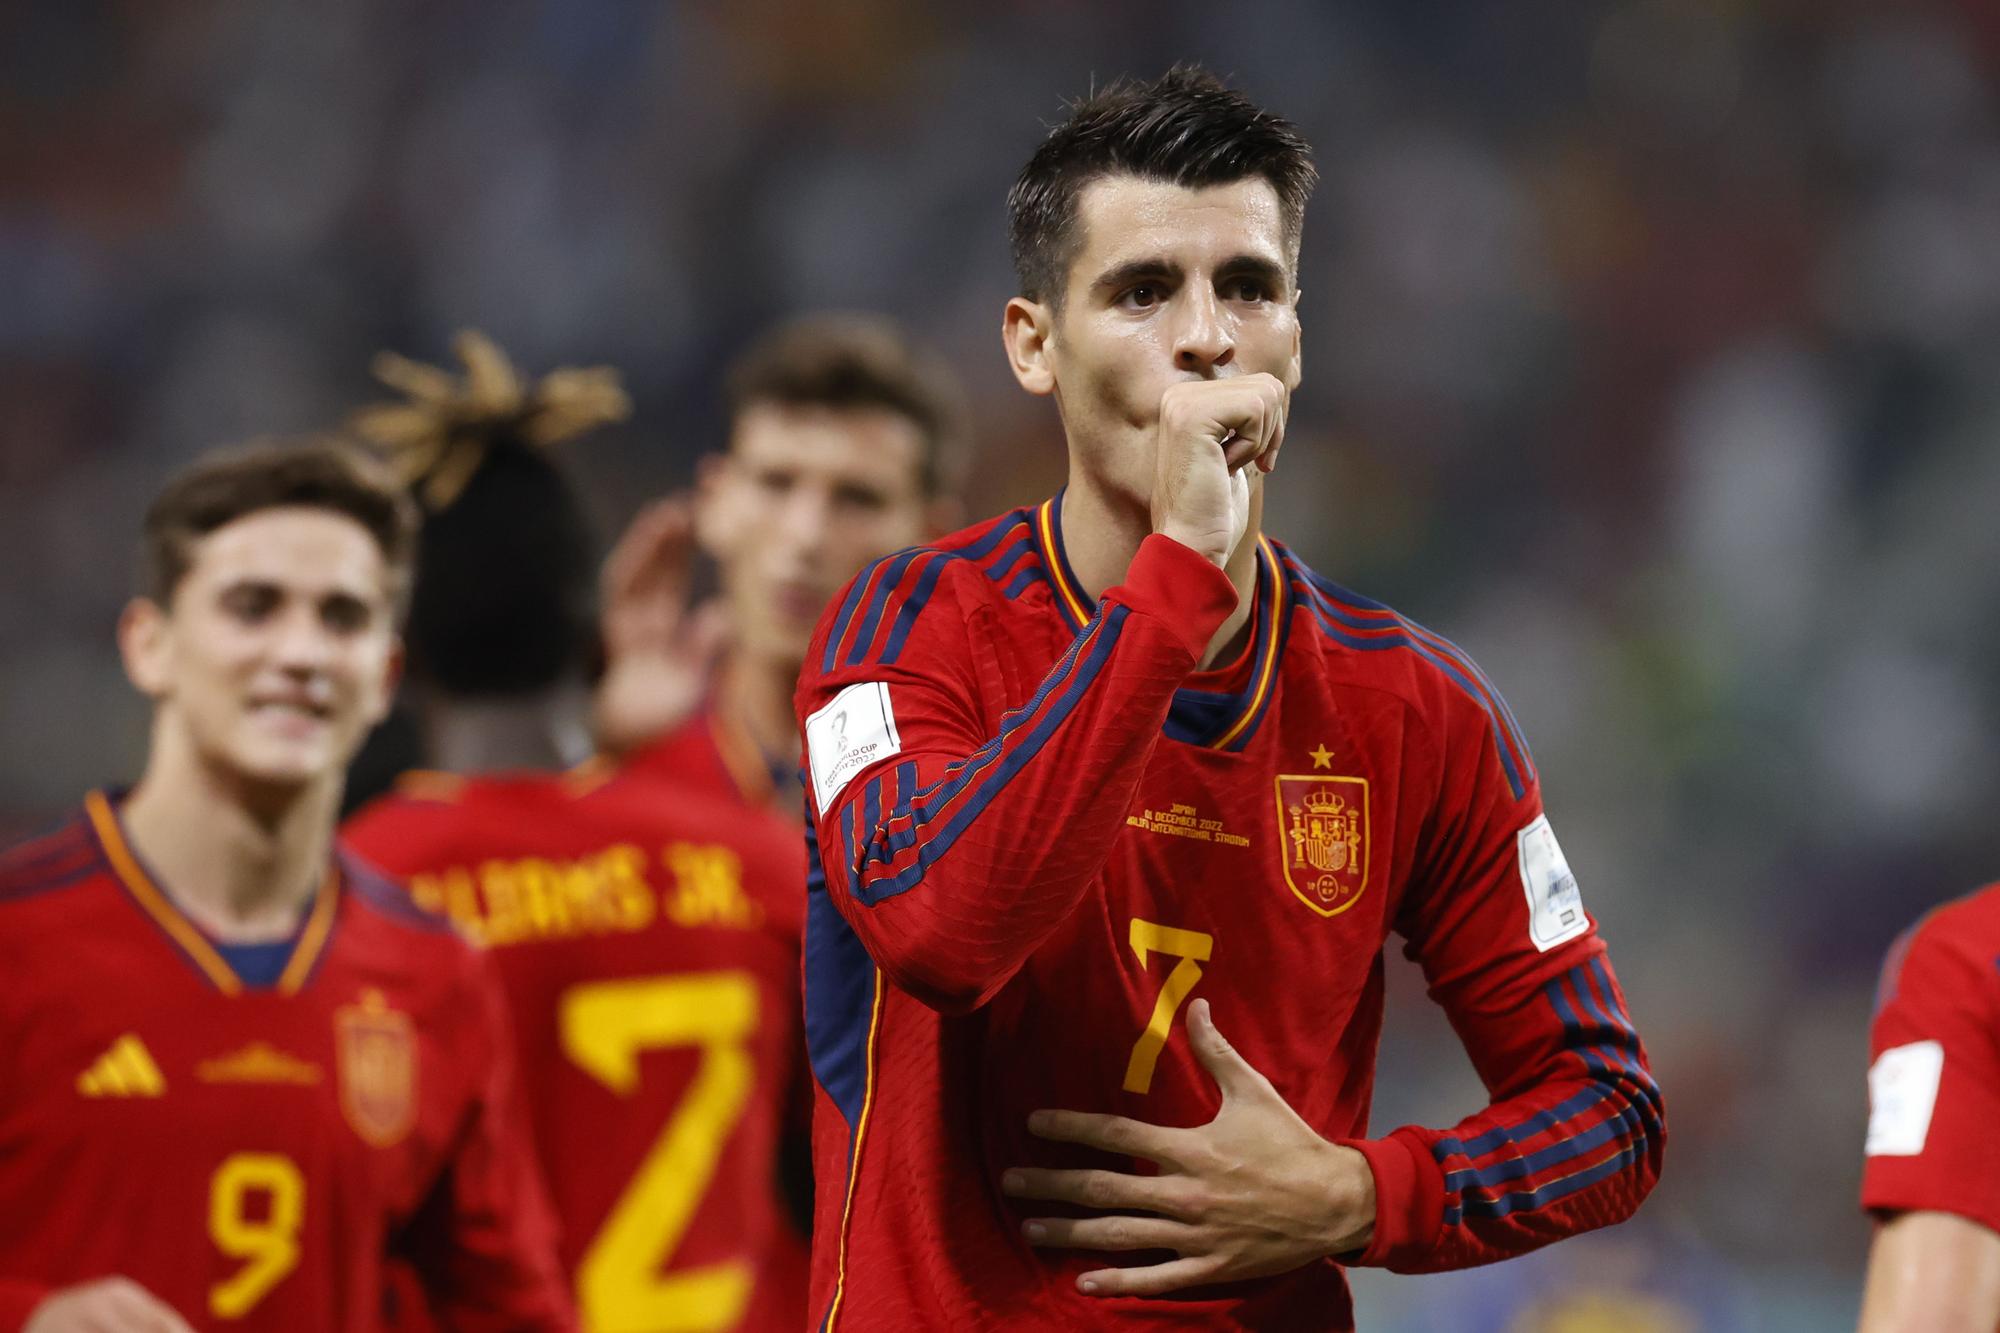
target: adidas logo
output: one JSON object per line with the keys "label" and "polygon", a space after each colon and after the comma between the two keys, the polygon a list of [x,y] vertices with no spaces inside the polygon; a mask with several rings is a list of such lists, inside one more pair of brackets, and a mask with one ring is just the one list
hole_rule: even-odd
{"label": "adidas logo", "polygon": [[157,1065],[136,1034],[128,1032],[122,1035],[77,1078],[77,1089],[84,1097],[158,1097],[165,1093],[166,1083]]}

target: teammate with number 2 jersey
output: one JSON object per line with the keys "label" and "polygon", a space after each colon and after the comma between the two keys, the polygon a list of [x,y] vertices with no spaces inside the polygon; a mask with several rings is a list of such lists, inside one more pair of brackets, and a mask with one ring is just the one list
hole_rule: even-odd
{"label": "teammate with number 2 jersey", "polygon": [[681,781],[592,760],[564,767],[570,745],[586,744],[587,673],[598,633],[588,613],[594,572],[589,525],[565,470],[540,446],[580,435],[626,410],[611,370],[569,371],[528,382],[483,337],[459,339],[464,377],[387,358],[377,363],[391,384],[430,390],[357,420],[404,466],[426,513],[410,631],[412,686],[437,772],[414,773],[347,823],[350,844],[406,883],[418,903],[447,916],[487,952],[504,985],[533,1123],[535,1150],[561,1219],[561,1251],[585,1329],[709,1332],[795,1328],[802,1320],[805,1250],[779,1179],[777,1147],[788,1112],[804,1099],[798,992],[802,893],[795,821]]}
{"label": "teammate with number 2 jersey", "polygon": [[561,1254],[588,1328],[789,1329],[799,1319],[791,1224],[784,1215],[773,1164],[796,1065],[800,915],[795,826],[764,811],[648,776],[594,764],[570,775],[414,776],[349,821],[344,834],[356,849],[407,883],[418,903],[449,916],[486,947],[506,989],[521,1068],[536,1071],[526,1088],[537,1150],[562,1226]]}
{"label": "teammate with number 2 jersey", "polygon": [[[818,1329],[1351,1328],[1343,1262],[1423,1272],[1497,1260],[1629,1215],[1657,1177],[1664,1138],[1662,1104],[1606,955],[1542,807],[1536,769],[1508,707],[1463,653],[1387,608],[1333,586],[1257,526],[1297,372],[1296,233],[1312,171],[1295,132],[1202,73],[1178,70],[1152,85],[1119,84],[1078,105],[1024,173],[1011,202],[1024,293],[1007,307],[1006,345],[1023,386],[1059,397],[1072,458],[1064,493],[865,569],[821,621],[798,693],[818,862],[806,937],[807,1039],[819,1091],[813,1318]],[[1421,965],[1493,1098],[1450,1129],[1367,1130],[1386,941],[1395,933]]]}

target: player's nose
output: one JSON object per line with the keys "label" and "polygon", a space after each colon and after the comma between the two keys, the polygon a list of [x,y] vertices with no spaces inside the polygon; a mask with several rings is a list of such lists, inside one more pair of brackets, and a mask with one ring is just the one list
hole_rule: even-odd
{"label": "player's nose", "polygon": [[796,487],[784,511],[783,519],[776,533],[770,534],[770,539],[781,539],[796,548],[809,553],[818,551],[824,542],[831,519],[832,498],[811,487]]}
{"label": "player's nose", "polygon": [[1177,369],[1209,377],[1232,361],[1235,347],[1234,337],[1223,309],[1214,292],[1202,284],[1191,283],[1181,302],[1174,340],[1174,356]]}
{"label": "player's nose", "polygon": [[310,609],[302,607],[275,619],[268,645],[270,656],[275,665],[296,674],[312,674],[324,669],[335,653],[335,637]]}

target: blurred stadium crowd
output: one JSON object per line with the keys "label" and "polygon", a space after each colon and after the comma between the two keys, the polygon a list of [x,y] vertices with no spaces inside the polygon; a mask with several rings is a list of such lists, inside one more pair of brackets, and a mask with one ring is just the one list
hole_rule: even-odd
{"label": "blurred stadium crowd", "polygon": [[[919,4],[909,0],[658,5],[327,0],[306,7],[68,2],[0,14],[0,837],[24,835],[94,784],[130,777],[143,746],[144,703],[123,683],[111,642],[141,505],[169,467],[214,444],[329,425],[372,396],[365,367],[382,346],[434,360],[456,327],[486,328],[525,365],[616,364],[637,402],[633,420],[574,460],[609,532],[719,441],[719,368],[773,318],[824,306],[886,310],[953,361],[974,395],[979,434],[968,512],[1034,499],[1061,481],[1060,433],[1046,406],[1018,393],[998,355],[998,314],[1011,289],[1000,206],[1009,178],[1068,96],[1110,76],[1197,58],[1302,126],[1326,175],[1305,227],[1306,372],[1268,525],[1321,570],[1450,634],[1510,693],[1587,901],[1603,919],[1675,1116],[1666,1178],[1639,1223],[1498,1271],[1417,1282],[1360,1274],[1361,1316],[1407,1328],[1830,1328],[1851,1317],[1867,1231],[1856,1210],[1872,975],[1889,938],[1924,909],[2000,871],[2000,65],[2000,9],[1971,0],[1453,4]],[[1393,988],[1375,1122],[1434,1121],[1478,1091],[1449,1034],[1404,973]]]}

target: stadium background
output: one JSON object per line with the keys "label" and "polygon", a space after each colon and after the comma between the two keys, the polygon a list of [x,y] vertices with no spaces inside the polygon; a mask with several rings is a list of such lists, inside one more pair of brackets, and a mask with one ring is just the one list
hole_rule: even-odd
{"label": "stadium background", "polygon": [[[1536,748],[1556,826],[1613,949],[1673,1110],[1665,1179],[1636,1225],[1494,1271],[1420,1282],[1360,1274],[1364,1326],[1379,1329],[1831,1329],[1852,1318],[1867,1232],[1856,1212],[1867,1018],[1876,960],[1903,923],[2000,870],[2000,9],[1965,0],[1874,6],[1857,0],[1255,4],[739,0],[725,4],[320,1],[309,6],[63,2],[0,13],[0,834],[26,833],[90,785],[133,775],[145,717],[110,649],[140,508],[164,472],[208,445],[329,424],[372,395],[365,366],[380,346],[436,360],[456,327],[486,328],[525,365],[615,363],[638,401],[634,422],[575,453],[607,532],[718,440],[718,371],[769,320],[806,307],[875,307],[904,319],[959,367],[978,406],[973,512],[1038,497],[1060,481],[1060,438],[1049,407],[1016,391],[999,356],[1004,189],[1064,97],[1106,77],[1198,58],[1304,127],[1325,173],[1305,234],[1307,370],[1268,524],[1323,571],[1451,634],[1502,684]],[[1451,1035],[1398,965],[1375,1123],[1449,1122],[1480,1096]]]}

